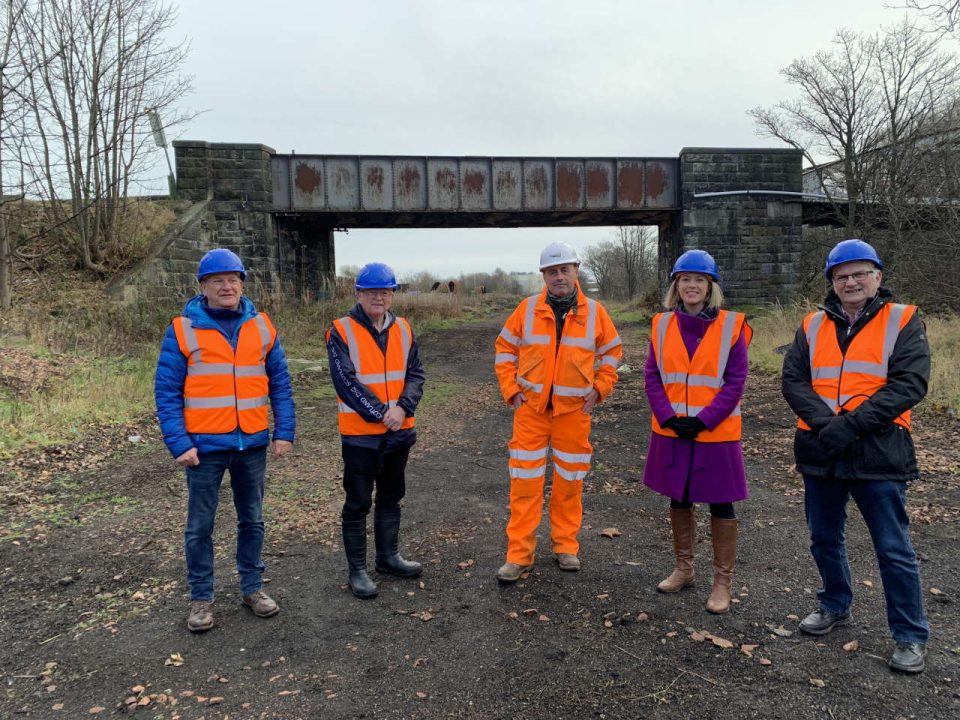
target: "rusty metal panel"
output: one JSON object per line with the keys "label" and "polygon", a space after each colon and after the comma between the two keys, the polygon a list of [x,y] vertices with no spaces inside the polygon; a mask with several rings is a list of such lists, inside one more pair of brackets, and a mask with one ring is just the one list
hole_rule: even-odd
{"label": "rusty metal panel", "polygon": [[338,158],[329,158],[325,161],[327,196],[327,207],[332,210],[356,210],[360,209],[359,164],[357,158]]}
{"label": "rusty metal panel", "polygon": [[579,209],[584,207],[584,163],[579,160],[556,160],[556,209]]}
{"label": "rusty metal panel", "polygon": [[645,164],[645,206],[657,208],[662,207],[672,207],[676,206],[677,170],[677,161],[666,159],[662,160],[647,160]]}
{"label": "rusty metal panel", "polygon": [[379,158],[365,157],[360,159],[359,165],[360,179],[360,197],[362,209],[374,211],[393,210],[393,195],[392,162],[390,158]]}
{"label": "rusty metal panel", "polygon": [[524,159],[523,164],[523,210],[549,210],[554,208],[554,194],[553,190],[554,170],[552,161],[541,159]]}
{"label": "rusty metal panel", "polygon": [[290,208],[290,159],[286,156],[278,156],[274,155],[271,160],[272,176],[272,204],[274,209],[281,210],[285,210]]}
{"label": "rusty metal panel", "polygon": [[491,166],[492,174],[492,204],[494,209],[501,210],[519,210],[522,206],[523,193],[522,178],[522,162],[517,159],[494,159]]}
{"label": "rusty metal panel", "polygon": [[428,209],[433,210],[455,210],[459,208],[459,173],[458,160],[454,158],[427,158],[427,171]]}
{"label": "rusty metal panel", "polygon": [[585,177],[586,207],[592,209],[609,209],[615,207],[615,189],[616,166],[614,160],[588,160],[585,165]]}
{"label": "rusty metal panel", "polygon": [[324,176],[323,159],[318,157],[292,157],[291,162],[291,177],[293,189],[293,209],[320,210],[325,209]]}
{"label": "rusty metal panel", "polygon": [[427,205],[426,180],[426,162],[424,158],[395,158],[393,167],[394,177],[394,207],[399,210],[425,210]]}
{"label": "rusty metal panel", "polygon": [[461,209],[466,210],[487,210],[491,208],[491,189],[490,162],[486,159],[463,159],[460,164]]}
{"label": "rusty metal panel", "polygon": [[617,208],[626,210],[644,207],[644,160],[635,159],[629,160],[618,160],[617,165]]}

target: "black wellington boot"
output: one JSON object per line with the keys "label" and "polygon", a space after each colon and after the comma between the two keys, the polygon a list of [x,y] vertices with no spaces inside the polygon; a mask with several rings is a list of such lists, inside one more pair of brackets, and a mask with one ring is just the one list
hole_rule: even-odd
{"label": "black wellington boot", "polygon": [[348,564],[348,583],[353,595],[364,600],[376,597],[378,593],[378,588],[368,575],[366,565],[366,519],[350,520],[342,519],[342,527],[344,548]]}
{"label": "black wellington boot", "polygon": [[381,510],[378,507],[375,511],[375,528],[376,556],[375,567],[378,572],[391,574],[403,578],[411,578],[420,576],[422,572],[422,567],[420,563],[403,559],[398,552],[398,539],[401,514],[400,507]]}

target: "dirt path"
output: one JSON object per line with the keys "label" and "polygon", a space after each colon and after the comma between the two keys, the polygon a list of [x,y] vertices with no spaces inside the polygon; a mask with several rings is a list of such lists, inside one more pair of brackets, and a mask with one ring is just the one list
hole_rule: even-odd
{"label": "dirt path", "polygon": [[[702,609],[710,586],[709,543],[701,517],[696,588],[668,598],[653,590],[671,564],[665,501],[639,485],[648,429],[641,370],[646,344],[637,327],[624,328],[629,365],[612,400],[597,413],[594,434],[596,466],[587,483],[581,574],[562,574],[553,562],[541,528],[541,559],[529,578],[502,589],[493,576],[503,557],[507,499],[504,450],[511,422],[496,393],[491,366],[494,325],[475,325],[423,338],[423,353],[432,389],[419,417],[420,439],[410,464],[401,549],[426,565],[420,582],[380,578],[380,598],[362,603],[348,594],[337,532],[339,457],[329,395],[315,375],[297,375],[300,439],[294,456],[268,469],[268,590],[283,606],[278,617],[259,621],[238,605],[232,568],[232,511],[224,506],[218,532],[217,628],[197,637],[185,630],[187,597],[180,550],[184,500],[182,480],[149,426],[137,429],[144,439],[112,464],[84,463],[100,449],[89,447],[20,458],[3,470],[0,512],[0,664],[3,684],[0,717],[81,718],[131,713],[138,718],[301,718],[952,718],[960,715],[960,548],[960,430],[921,419],[916,434],[927,473],[911,491],[914,532],[934,635],[927,672],[917,678],[893,675],[884,664],[889,651],[880,580],[863,524],[854,511],[848,534],[856,589],[855,622],[818,643],[797,633],[797,618],[814,608],[817,578],[807,550],[800,480],[790,469],[791,420],[772,378],[751,377],[744,409],[752,498],[738,506],[743,536],[735,582],[738,602],[730,614],[715,618]],[[103,438],[113,444],[135,431],[120,427]],[[604,528],[617,528],[618,537],[601,536]]]}

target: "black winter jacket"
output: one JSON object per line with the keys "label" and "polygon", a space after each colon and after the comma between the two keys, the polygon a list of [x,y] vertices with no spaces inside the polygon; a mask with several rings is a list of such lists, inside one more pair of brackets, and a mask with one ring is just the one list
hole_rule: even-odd
{"label": "black winter jacket", "polygon": [[[896,417],[919,403],[926,394],[930,371],[930,352],[923,323],[916,312],[900,333],[889,360],[887,384],[854,410],[840,415],[857,438],[838,456],[830,458],[817,430],[833,415],[812,388],[808,343],[801,325],[793,343],[783,360],[782,393],[794,412],[815,430],[797,429],[793,445],[798,473],[819,477],[833,477],[850,480],[913,480],[919,476],[916,455],[910,432],[892,422]],[[822,308],[835,323],[841,351],[845,354],[852,339],[866,324],[873,321],[882,305],[892,301],[892,292],[881,287],[878,293],[851,327],[842,309],[839,297],[831,289]]]}

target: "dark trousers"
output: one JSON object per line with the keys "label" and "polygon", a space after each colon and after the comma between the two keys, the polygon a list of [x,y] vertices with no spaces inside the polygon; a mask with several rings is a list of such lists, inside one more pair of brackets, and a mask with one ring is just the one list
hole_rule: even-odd
{"label": "dark trousers", "polygon": [[396,449],[386,452],[380,449],[372,449],[342,444],[342,455],[344,462],[344,475],[343,484],[346,496],[342,511],[342,519],[347,520],[364,520],[372,505],[374,487],[376,487],[376,500],[378,509],[384,510],[396,507],[405,494],[405,470],[410,450],[409,446]]}

